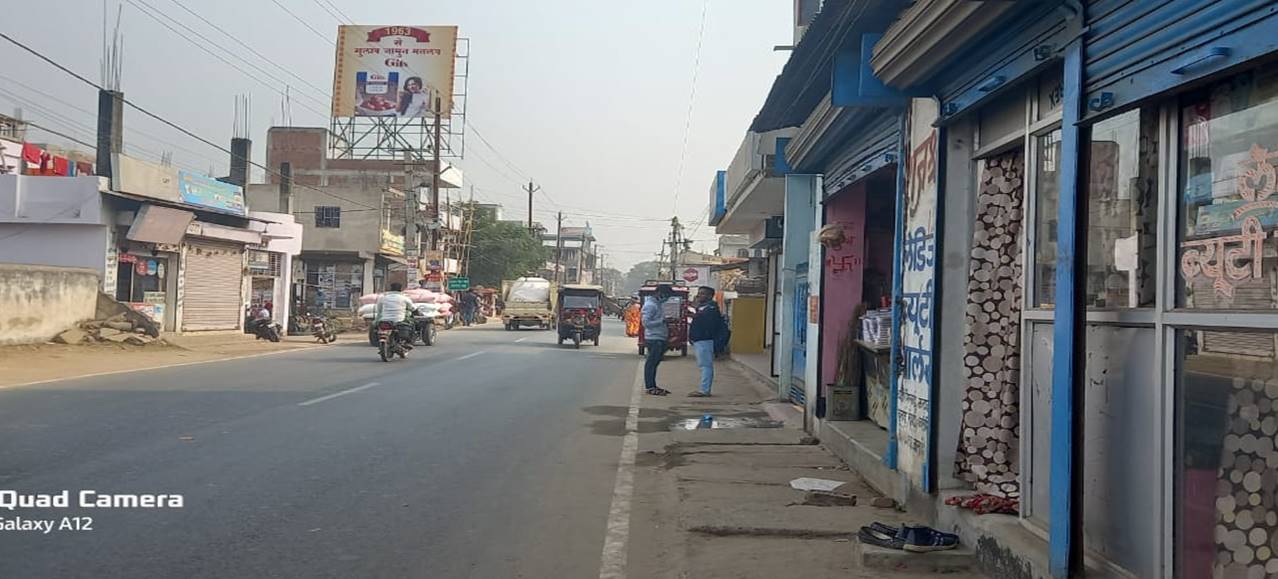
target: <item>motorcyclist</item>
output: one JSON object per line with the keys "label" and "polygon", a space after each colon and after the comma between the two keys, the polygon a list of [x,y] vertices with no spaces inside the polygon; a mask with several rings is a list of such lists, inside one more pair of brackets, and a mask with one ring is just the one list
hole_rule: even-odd
{"label": "motorcyclist", "polygon": [[396,324],[403,323],[408,317],[414,306],[410,298],[402,292],[402,284],[396,282],[390,284],[389,291],[382,293],[376,303],[375,321],[389,321]]}

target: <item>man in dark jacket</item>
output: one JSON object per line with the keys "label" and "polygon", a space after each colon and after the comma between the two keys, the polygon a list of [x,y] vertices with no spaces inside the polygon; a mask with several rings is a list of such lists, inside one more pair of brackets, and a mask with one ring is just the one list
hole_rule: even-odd
{"label": "man in dark jacket", "polygon": [[701,374],[700,389],[688,395],[694,397],[710,397],[714,373],[713,366],[717,341],[724,328],[724,320],[714,299],[715,289],[703,285],[698,290],[694,304],[696,311],[689,332],[689,336]]}

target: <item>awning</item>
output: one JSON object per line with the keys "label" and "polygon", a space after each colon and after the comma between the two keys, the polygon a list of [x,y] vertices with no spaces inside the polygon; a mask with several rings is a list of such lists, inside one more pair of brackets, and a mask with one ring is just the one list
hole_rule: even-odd
{"label": "awning", "polygon": [[130,240],[144,242],[170,244],[176,244],[181,242],[195,217],[193,212],[143,203],[125,237]]}

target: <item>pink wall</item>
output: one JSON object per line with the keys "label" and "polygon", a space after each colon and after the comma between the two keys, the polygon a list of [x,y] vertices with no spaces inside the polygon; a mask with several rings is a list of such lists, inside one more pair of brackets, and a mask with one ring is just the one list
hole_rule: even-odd
{"label": "pink wall", "polygon": [[824,205],[825,225],[839,225],[843,227],[846,241],[839,249],[825,248],[822,299],[822,356],[819,380],[821,385],[832,383],[837,371],[839,347],[847,331],[855,305],[861,301],[863,289],[863,276],[865,255],[866,203],[865,181],[861,181],[827,200]]}

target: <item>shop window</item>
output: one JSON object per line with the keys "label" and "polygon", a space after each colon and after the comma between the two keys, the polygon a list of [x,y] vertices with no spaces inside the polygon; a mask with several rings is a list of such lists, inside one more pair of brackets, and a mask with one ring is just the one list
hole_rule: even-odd
{"label": "shop window", "polygon": [[1185,578],[1216,577],[1273,577],[1278,575],[1278,452],[1273,439],[1278,430],[1278,359],[1275,355],[1278,333],[1183,330],[1178,333],[1176,460],[1176,547],[1178,576]]}
{"label": "shop window", "polygon": [[1278,227],[1278,197],[1276,193],[1278,154],[1278,70],[1240,75],[1181,101],[1180,208],[1179,217],[1177,307],[1197,309],[1268,310],[1278,307],[1278,248],[1269,233]]}
{"label": "shop window", "polygon": [[337,206],[315,206],[315,226],[318,228],[340,228],[341,208]]}
{"label": "shop window", "polygon": [[358,303],[359,296],[363,294],[363,264],[345,263],[313,264],[307,263],[306,268],[306,304],[309,308],[328,309],[347,309]]}
{"label": "shop window", "polygon": [[1054,306],[1057,253],[1057,218],[1059,198],[1059,178],[1061,147],[1061,131],[1058,129],[1036,138],[1036,160],[1034,174],[1035,197],[1034,250],[1034,306],[1042,308],[1050,308]]}
{"label": "shop window", "polygon": [[1096,124],[1091,130],[1088,178],[1088,212],[1086,305],[1095,308],[1127,308],[1150,307],[1154,305],[1156,279],[1155,269],[1157,207],[1157,118],[1154,110],[1134,110]]}

